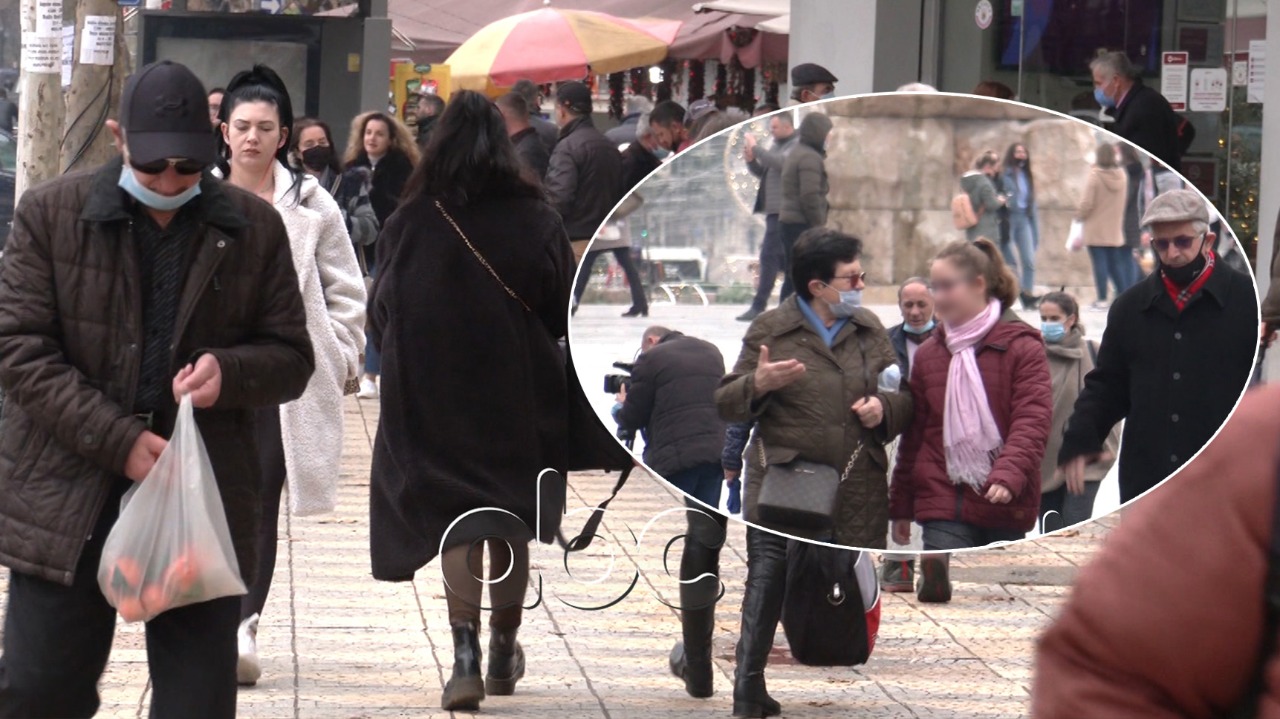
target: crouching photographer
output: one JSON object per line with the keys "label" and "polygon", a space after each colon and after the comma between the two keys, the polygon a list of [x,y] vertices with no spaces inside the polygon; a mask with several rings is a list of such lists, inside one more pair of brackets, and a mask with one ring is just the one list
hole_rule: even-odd
{"label": "crouching photographer", "polygon": [[720,547],[724,544],[726,517],[717,511],[724,474],[721,463],[725,426],[715,406],[714,394],[725,372],[724,358],[713,344],[661,327],[651,327],[643,333],[640,356],[630,370],[629,383],[611,376],[620,406],[614,413],[621,433],[642,431],[645,441],[643,457],[645,464],[687,495],[688,525],[680,567],[680,599],[683,640],[671,651],[670,668],[683,681],[690,696],[707,698],[713,694],[711,653],[715,603],[722,591],[718,576]]}

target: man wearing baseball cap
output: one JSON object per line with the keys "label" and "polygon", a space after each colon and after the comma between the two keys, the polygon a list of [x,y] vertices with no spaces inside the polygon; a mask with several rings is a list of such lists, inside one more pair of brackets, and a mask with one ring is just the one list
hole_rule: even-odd
{"label": "man wearing baseball cap", "polygon": [[595,127],[591,117],[593,106],[591,91],[583,82],[572,81],[559,84],[556,93],[555,118],[560,128],[559,139],[551,156],[544,186],[553,205],[560,213],[573,246],[576,260],[580,263],[591,239],[622,196],[622,158],[616,147]]}
{"label": "man wearing baseball cap", "polygon": [[837,78],[823,66],[813,63],[803,63],[793,67],[791,71],[792,99],[799,103],[806,103],[834,97]]}
{"label": "man wearing baseball cap", "polygon": [[1194,190],[1172,190],[1153,199],[1141,222],[1150,229],[1158,270],[1116,298],[1110,309],[1094,369],[1089,373],[1066,426],[1058,461],[1071,493],[1083,491],[1083,468],[1098,457],[1111,427],[1125,420],[1119,463],[1121,501],[1129,501],[1161,482],[1199,452],[1229,416],[1250,378],[1259,336],[1258,301],[1251,279],[1216,260],[1208,210],[1204,197]]}
{"label": "man wearing baseball cap", "polygon": [[[6,398],[0,442],[0,563],[11,570],[0,660],[0,717],[90,717],[99,707],[98,685],[112,646],[116,614],[97,584],[98,562],[126,490],[147,478],[173,430],[180,396],[190,394],[214,473],[239,567],[246,582],[252,582],[259,520],[259,467],[253,455],[252,409],[293,401],[304,391],[315,364],[285,226],[271,205],[204,172],[215,156],[205,88],[188,68],[170,61],[144,66],[124,83],[118,121],[106,122],[122,155],[93,171],[58,178],[27,191],[21,198],[0,268],[0,383]],[[151,717],[235,717],[239,597],[225,597],[165,611],[146,623],[146,644],[152,684]]]}

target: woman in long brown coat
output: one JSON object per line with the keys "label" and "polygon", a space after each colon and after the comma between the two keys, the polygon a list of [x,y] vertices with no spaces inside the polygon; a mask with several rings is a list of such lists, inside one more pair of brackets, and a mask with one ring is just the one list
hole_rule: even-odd
{"label": "woman in long brown coat", "polygon": [[[384,387],[371,479],[371,552],[375,579],[406,582],[440,553],[455,650],[454,670],[441,698],[444,710],[475,710],[487,694],[511,694],[524,672],[524,658],[516,639],[529,572],[529,544],[537,524],[536,486],[543,469],[566,470],[568,446],[568,387],[564,360],[556,341],[565,335],[574,258],[561,221],[536,186],[525,181],[498,110],[482,94],[456,93],[436,125],[425,158],[409,181],[405,202],[385,226],[379,241],[384,270],[377,275],[370,306],[371,336],[384,355]],[[483,544],[489,548],[490,570],[490,627],[488,668],[481,676],[479,630]]]}
{"label": "woman in long brown coat", "polygon": [[1076,218],[1083,223],[1083,238],[1092,264],[1098,300],[1093,305],[1095,310],[1104,310],[1108,305],[1108,284],[1114,285],[1117,296],[1131,285],[1132,261],[1130,250],[1125,246],[1124,225],[1128,180],[1126,171],[1119,166],[1116,148],[1110,144],[1101,144],[1096,151],[1096,160],[1089,176]]}

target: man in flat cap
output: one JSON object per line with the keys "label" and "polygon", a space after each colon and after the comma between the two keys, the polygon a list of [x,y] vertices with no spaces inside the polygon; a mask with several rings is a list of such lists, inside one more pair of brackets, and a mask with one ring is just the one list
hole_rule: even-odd
{"label": "man in flat cap", "polygon": [[621,197],[622,191],[622,159],[616,145],[609,141],[595,126],[592,119],[593,102],[590,89],[582,82],[572,81],[559,84],[556,94],[555,117],[560,129],[559,139],[551,155],[544,186],[552,204],[561,215],[573,246],[576,260],[580,263],[591,239]]}
{"label": "man in flat cap", "polygon": [[1084,490],[1083,468],[1098,457],[1112,425],[1125,419],[1119,464],[1121,500],[1127,502],[1152,488],[1197,454],[1229,416],[1250,378],[1259,336],[1258,299],[1250,278],[1217,261],[1213,250],[1216,237],[1209,229],[1209,212],[1204,198],[1194,190],[1172,190],[1154,198],[1141,222],[1149,227],[1159,269],[1118,297],[1110,308],[1094,371],[1089,373],[1066,426],[1058,461],[1071,493]]}
{"label": "man in flat cap", "polygon": [[[11,568],[0,665],[0,717],[90,717],[100,708],[99,682],[112,648],[117,613],[98,586],[99,559],[130,487],[177,478],[149,475],[176,424],[180,398],[189,394],[207,451],[242,579],[252,585],[261,512],[259,463],[254,456],[254,410],[299,398],[314,369],[313,351],[287,232],[278,212],[268,203],[206,172],[216,155],[205,89],[189,68],[165,60],[142,68],[124,83],[117,121],[106,121],[121,154],[96,170],[61,176],[23,194],[0,268],[0,383],[6,395],[0,445],[0,563]],[[145,622],[146,648],[151,680],[151,716],[230,719],[236,715],[239,596],[226,596],[163,611]],[[136,607],[139,578],[120,571],[109,588],[125,618],[155,606]]]}
{"label": "man in flat cap", "polygon": [[837,78],[823,66],[813,63],[804,63],[794,66],[791,71],[792,99],[799,103],[806,103],[834,97]]}

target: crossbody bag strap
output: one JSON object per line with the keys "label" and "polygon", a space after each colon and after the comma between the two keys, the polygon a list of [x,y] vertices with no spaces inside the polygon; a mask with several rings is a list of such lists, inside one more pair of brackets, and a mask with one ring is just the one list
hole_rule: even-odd
{"label": "crossbody bag strap", "polygon": [[514,299],[528,312],[533,313],[531,307],[512,289],[506,284],[486,259],[472,243],[454,219],[445,209],[443,205],[438,199],[433,202],[441,214],[452,227],[468,248],[473,255],[510,297]]}
{"label": "crossbody bag strap", "polygon": [[1274,482],[1276,493],[1272,515],[1272,525],[1264,587],[1264,624],[1261,653],[1254,666],[1246,693],[1231,715],[1232,719],[1254,719],[1258,716],[1261,698],[1266,689],[1265,668],[1277,649],[1277,634],[1280,630],[1280,466],[1277,466],[1277,474]]}

